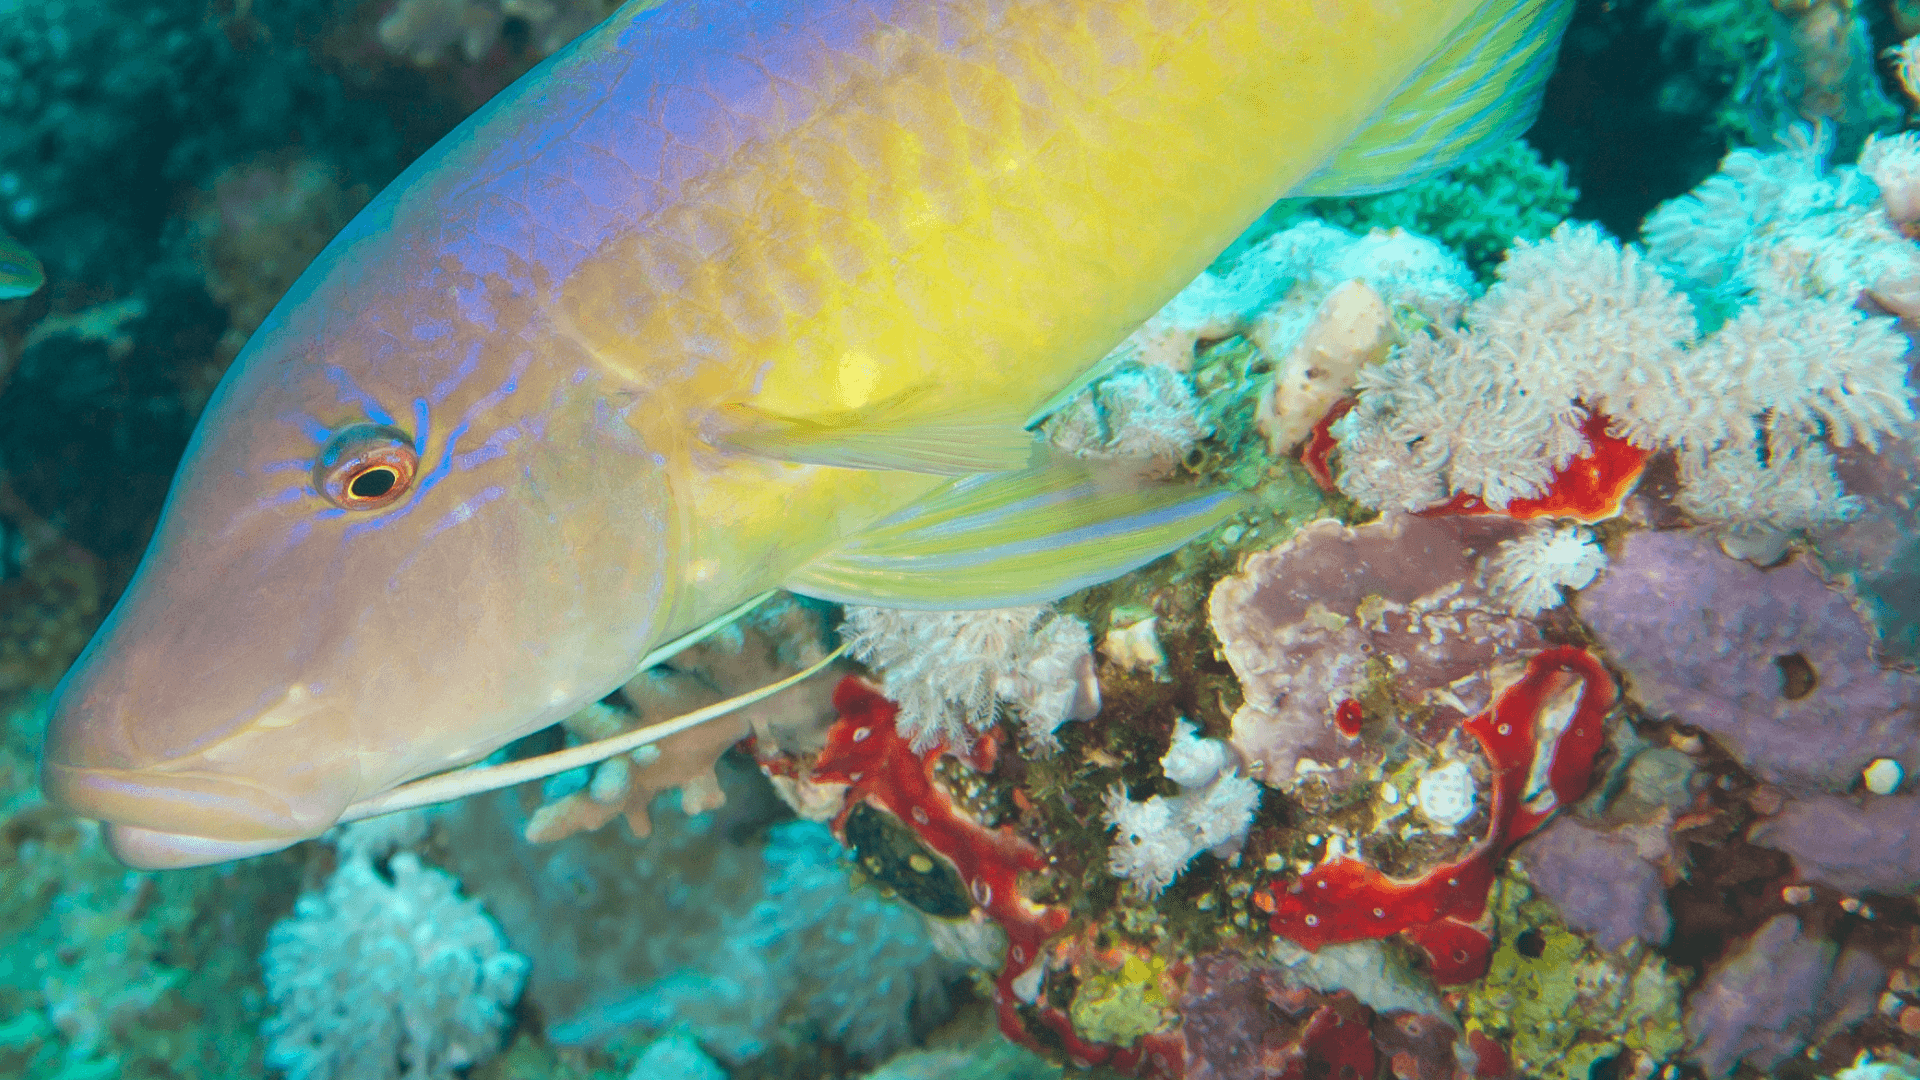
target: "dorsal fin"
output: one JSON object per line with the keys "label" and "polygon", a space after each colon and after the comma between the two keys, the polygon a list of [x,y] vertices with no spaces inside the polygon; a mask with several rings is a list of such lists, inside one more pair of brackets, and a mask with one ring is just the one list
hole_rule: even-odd
{"label": "dorsal fin", "polygon": [[1517,138],[1532,123],[1556,56],[1558,43],[1573,11],[1574,0],[1485,0],[1381,108],[1371,122],[1288,195],[1297,197],[1358,195],[1397,188],[1451,168]]}

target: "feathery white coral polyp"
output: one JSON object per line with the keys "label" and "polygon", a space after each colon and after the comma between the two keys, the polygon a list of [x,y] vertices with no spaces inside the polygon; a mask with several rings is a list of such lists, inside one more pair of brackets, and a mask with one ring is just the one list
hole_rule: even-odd
{"label": "feathery white coral polyp", "polygon": [[1088,628],[1078,619],[1038,606],[955,612],[925,612],[850,605],[841,632],[851,656],[880,672],[884,694],[901,707],[895,724],[917,753],[941,743],[963,751],[977,734],[992,726],[1002,703],[1015,707],[1029,743],[1043,753],[1059,747],[1054,731],[1068,720],[1087,719],[1099,712],[1099,697]]}
{"label": "feathery white coral polyp", "polygon": [[[1920,221],[1920,135],[1908,132],[1888,138],[1870,136],[1860,154],[1857,167],[1879,187],[1882,209],[1895,225],[1906,226]],[[1902,64],[1903,78],[1907,67]]]}
{"label": "feathery white coral polyp", "polygon": [[1499,544],[1487,567],[1489,590],[1517,615],[1529,617],[1562,604],[1562,587],[1578,590],[1590,584],[1606,564],[1606,555],[1587,531],[1576,526],[1540,526],[1522,536]]}
{"label": "feathery white coral polyp", "polygon": [[1460,493],[1477,496],[1494,509],[1545,492],[1555,471],[1589,449],[1582,427],[1591,407],[1617,414],[1632,401],[1665,391],[1662,376],[1680,366],[1695,329],[1691,305],[1632,249],[1623,249],[1593,226],[1560,226],[1545,242],[1518,242],[1499,271],[1501,280],[1467,311],[1468,331],[1417,336],[1384,363],[1361,371],[1359,403],[1333,430],[1341,442],[1341,486],[1351,497],[1377,508],[1420,510]]}
{"label": "feathery white coral polyp", "polygon": [[1131,800],[1124,785],[1114,784],[1105,795],[1103,819],[1117,834],[1109,850],[1109,870],[1116,876],[1129,880],[1151,897],[1169,885],[1200,852],[1241,840],[1249,828],[1260,797],[1259,785],[1237,773],[1235,752],[1221,741],[1201,738],[1190,721],[1178,720],[1166,755],[1160,760],[1165,775],[1182,785],[1182,794],[1171,797],[1155,795],[1140,803]]}
{"label": "feathery white coral polyp", "polygon": [[[1560,467],[1588,448],[1580,427],[1594,409],[1610,418],[1612,433],[1647,449],[1683,451],[1681,505],[1698,518],[1739,528],[1793,529],[1846,518],[1852,507],[1842,494],[1827,445],[1877,448],[1879,438],[1911,427],[1915,416],[1905,357],[1909,344],[1891,319],[1863,313],[1853,303],[1860,288],[1901,267],[1920,271],[1920,252],[1875,211],[1849,202],[1866,183],[1825,178],[1817,144],[1774,155],[1730,154],[1724,172],[1650,218],[1646,232],[1673,272],[1686,275],[1722,325],[1697,344],[1693,306],[1635,249],[1617,244],[1592,226],[1561,225],[1545,242],[1516,244],[1487,295],[1467,309],[1467,330],[1418,336],[1383,363],[1361,371],[1358,404],[1332,429],[1341,446],[1340,488],[1356,500],[1379,509],[1425,510],[1457,494],[1475,495],[1495,509],[1542,492]],[[1733,256],[1719,243],[1729,235],[1738,241]]]}
{"label": "feathery white coral polyp", "polygon": [[284,1070],[290,1080],[446,1080],[495,1054],[530,965],[524,957],[507,950],[503,934],[477,901],[459,897],[455,879],[403,851],[390,859],[391,883],[382,879],[365,857],[350,857],[340,865],[322,893],[302,896],[293,915],[270,930],[263,965],[267,994],[277,1010],[265,1023],[268,1066]]}

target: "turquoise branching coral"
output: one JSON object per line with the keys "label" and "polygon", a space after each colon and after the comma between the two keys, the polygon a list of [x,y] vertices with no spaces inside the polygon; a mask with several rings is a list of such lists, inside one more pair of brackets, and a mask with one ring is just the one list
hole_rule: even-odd
{"label": "turquoise branching coral", "polygon": [[1459,256],[1482,281],[1488,279],[1508,246],[1516,239],[1541,240],[1568,216],[1578,195],[1561,163],[1547,163],[1531,145],[1518,140],[1508,146],[1428,180],[1383,195],[1281,202],[1223,254],[1217,264],[1229,261],[1260,240],[1309,216],[1358,233],[1397,227],[1438,241]]}

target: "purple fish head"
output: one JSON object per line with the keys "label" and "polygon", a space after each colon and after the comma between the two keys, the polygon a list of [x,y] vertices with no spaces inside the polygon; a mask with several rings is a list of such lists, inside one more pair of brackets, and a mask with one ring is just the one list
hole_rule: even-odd
{"label": "purple fish head", "polygon": [[124,861],[146,867],[192,865],[277,849],[327,830],[351,804],[423,775],[471,761],[617,687],[657,638],[672,598],[667,571],[675,535],[659,449],[645,445],[625,413],[640,404],[631,387],[612,386],[571,337],[542,322],[542,274],[489,246],[473,255],[398,228],[385,195],[323,254],[250,342],[210,403],[183,461],[158,529],[131,585],[55,693],[41,770],[49,798],[108,825],[109,844]]}

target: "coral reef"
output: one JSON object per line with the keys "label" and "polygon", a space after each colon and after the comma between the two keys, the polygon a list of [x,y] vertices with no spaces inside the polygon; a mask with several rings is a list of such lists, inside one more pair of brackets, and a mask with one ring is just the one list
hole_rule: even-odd
{"label": "coral reef", "polygon": [[[1800,295],[1790,306],[1785,282],[1741,310],[1711,337],[1693,347],[1693,306],[1633,250],[1621,248],[1591,228],[1561,227],[1544,243],[1517,245],[1499,271],[1501,280],[1466,312],[1467,332],[1417,337],[1384,364],[1361,374],[1359,404],[1332,427],[1341,442],[1340,488],[1368,505],[1419,511],[1465,495],[1496,509],[1543,494],[1574,461],[1609,449],[1584,431],[1590,417],[1609,416],[1613,432],[1646,449],[1684,449],[1682,505],[1701,519],[1790,529],[1844,518],[1852,509],[1832,475],[1832,446],[1868,445],[1912,420],[1911,392],[1905,385],[1906,341],[1887,320],[1863,316],[1846,300]],[[1719,211],[1694,216],[1723,223],[1729,214]],[[1676,242],[1653,247],[1681,259]]]}
{"label": "coral reef", "polygon": [[1518,616],[1531,617],[1563,603],[1562,587],[1579,591],[1589,585],[1607,563],[1605,554],[1588,532],[1575,526],[1538,526],[1526,534],[1501,543],[1487,563],[1488,590]]}
{"label": "coral reef", "polygon": [[1534,891],[1554,905],[1569,928],[1588,937],[1602,952],[1613,952],[1634,939],[1655,947],[1666,944],[1673,925],[1664,897],[1664,883],[1657,867],[1641,857],[1637,846],[1628,838],[1611,835],[1571,818],[1561,818],[1529,840],[1518,850],[1517,859]]}
{"label": "coral reef", "polygon": [[611,0],[397,0],[378,25],[378,38],[384,47],[421,65],[431,65],[453,50],[470,63],[484,59],[513,25],[514,31],[525,35],[534,52],[542,56],[553,54],[579,34],[599,23],[618,5]]}
{"label": "coral reef", "polygon": [[[1883,660],[1913,666],[1920,663],[1920,504],[1911,494],[1920,488],[1920,431],[1885,442],[1877,453],[1842,451],[1835,467],[1859,511],[1846,522],[1813,530],[1814,553],[1825,572],[1849,588],[1875,629],[1875,651]],[[1920,385],[1920,380],[1909,374],[1909,383]]]}
{"label": "coral reef", "polygon": [[1798,876],[1851,894],[1876,893],[1902,897],[1920,889],[1920,796],[1867,796],[1860,800],[1831,795],[1815,795],[1790,802],[1778,815],[1757,825],[1749,835],[1753,842],[1791,855]]}
{"label": "coral reef", "polygon": [[1895,122],[1900,112],[1885,96],[1874,71],[1874,49],[1863,6],[1841,0],[1653,0],[1650,12],[1666,33],[1669,52],[1690,55],[1691,64],[1677,65],[1668,94],[1713,95],[1712,124],[1735,142],[1759,144],[1792,123],[1820,118],[1839,126],[1850,149],[1875,130]]}
{"label": "coral reef", "polygon": [[1138,462],[1144,476],[1167,478],[1207,432],[1188,376],[1165,366],[1126,364],[1104,377],[1047,420],[1044,428],[1053,444],[1079,457]]}
{"label": "coral reef", "polygon": [[257,1030],[265,1011],[253,957],[298,885],[298,870],[283,860],[264,860],[235,875],[214,869],[155,874],[130,872],[108,854],[93,823],[77,822],[44,803],[33,779],[46,692],[13,688],[0,706],[0,951],[0,1074],[30,1078],[138,1077],[159,1080],[258,1075],[263,1071],[263,1048]]}
{"label": "coral reef", "polygon": [[58,525],[63,538],[129,569],[158,517],[165,485],[188,438],[194,416],[188,407],[189,389],[199,390],[204,380],[184,360],[210,357],[226,324],[225,315],[194,284],[177,279],[150,282],[145,295],[94,307],[74,316],[44,318],[27,336],[10,378],[0,392],[0,454],[8,462],[8,483],[26,513]]}
{"label": "coral reef", "polygon": [[619,1021],[688,1030],[721,1059],[736,1063],[764,1052],[774,1032],[796,1022],[875,1060],[907,1043],[917,1015],[924,1026],[945,1012],[946,980],[957,973],[939,957],[918,915],[869,891],[848,895],[844,852],[825,827],[811,822],[790,822],[773,828],[762,854],[766,867],[762,898],[745,912],[720,926],[711,950],[697,966],[683,968],[653,984],[636,988],[616,1007]]}
{"label": "coral reef", "polygon": [[1584,1080],[1603,1062],[1613,1060],[1617,1075],[1646,1075],[1678,1056],[1685,1043],[1681,1012],[1684,979],[1656,953],[1632,943],[1619,950],[1602,950],[1557,920],[1554,906],[1538,898],[1524,881],[1504,877],[1497,882],[1490,903],[1494,935],[1499,942],[1484,980],[1468,990],[1463,1012],[1466,1030],[1505,1050],[1515,1075],[1550,1080]]}
{"label": "coral reef", "polygon": [[1243,839],[1259,801],[1258,785],[1240,776],[1232,750],[1222,741],[1199,738],[1190,722],[1176,721],[1173,739],[1161,763],[1165,776],[1181,786],[1181,793],[1173,796],[1152,795],[1142,802],[1132,801],[1120,784],[1108,790],[1103,818],[1117,833],[1108,857],[1111,870],[1153,896],[1170,884],[1201,851],[1225,849]]}
{"label": "coral reef", "polygon": [[[328,235],[405,162],[493,90],[608,12],[610,0],[0,0],[0,799],[0,1074],[36,1078],[463,1074],[475,1080],[1053,1079],[1094,1067],[1107,1076],[1615,1080],[1742,1074],[1887,1080],[1920,1072],[1920,794],[1920,442],[1912,345],[1920,315],[1920,136],[1897,133],[1871,59],[1920,22],[1907,0],[1639,0],[1580,6],[1542,125],[1522,143],[1397,193],[1277,203],[1041,423],[1054,449],[1161,482],[1232,487],[1248,508],[1165,559],[1042,608],[944,614],[836,607],[780,596],[502,758],[640,728],[796,671],[847,639],[855,657],[741,714],[543,784],[341,828],[321,842],[218,870],[130,874],[33,792],[39,703],[126,579],[188,430],[226,362]],[[405,977],[438,961],[459,978]]]}
{"label": "coral reef", "polygon": [[1190,370],[1198,344],[1243,336],[1272,361],[1285,356],[1305,331],[1322,302],[1343,282],[1360,279],[1392,308],[1418,323],[1451,324],[1472,293],[1473,278],[1454,256],[1432,242],[1399,229],[1375,231],[1358,237],[1318,221],[1307,221],[1269,237],[1197,278],[1115,350],[1116,354],[1143,364]]}
{"label": "coral reef", "polygon": [[1743,1062],[1764,1071],[1772,1069],[1833,1027],[1854,1023],[1870,1013],[1887,971],[1868,953],[1850,949],[1840,954],[1832,944],[1808,935],[1798,917],[1784,913],[1771,920],[1739,950],[1708,974],[1689,999],[1685,1024],[1697,1059],[1710,1077],[1723,1077]]}
{"label": "coral reef", "polygon": [[726,1080],[726,1074],[721,1065],[703,1051],[697,1041],[684,1034],[673,1034],[651,1043],[635,1064],[628,1080]]}
{"label": "coral reef", "polygon": [[[1478,562],[1521,530],[1501,519],[1427,519],[1397,515],[1355,528],[1330,520],[1311,523],[1280,547],[1250,557],[1241,573],[1216,584],[1209,607],[1215,633],[1243,688],[1245,700],[1233,718],[1234,743],[1254,777],[1283,786],[1310,775],[1341,786],[1367,755],[1382,752],[1378,739],[1361,743],[1335,725],[1335,711],[1346,699],[1372,705],[1376,714],[1428,703],[1435,710],[1426,737],[1437,744],[1452,724],[1485,706],[1491,695],[1484,674],[1498,656],[1519,654],[1540,644],[1535,626],[1513,615],[1479,583]],[[1383,678],[1393,690],[1371,694]]]}
{"label": "coral reef", "polygon": [[1515,239],[1541,240],[1569,215],[1578,194],[1569,183],[1565,164],[1546,161],[1530,143],[1519,141],[1432,178],[1395,191],[1372,196],[1280,202],[1228,248],[1220,261],[1229,261],[1251,245],[1303,218],[1312,218],[1357,233],[1396,228],[1438,241],[1458,257],[1484,282]]}
{"label": "coral reef", "polygon": [[[215,358],[223,369],[307,265],[372,195],[366,184],[347,186],[337,166],[311,157],[282,154],[265,156],[225,170],[213,179],[189,225],[196,263],[205,268],[204,285],[209,296],[228,311],[228,321]],[[191,405],[196,412],[212,389],[210,380]]]}
{"label": "coral reef", "polygon": [[1234,1080],[1280,1075],[1372,1076],[1376,1070],[1376,1051],[1368,1029],[1371,1012],[1345,992],[1327,996],[1286,981],[1283,971],[1266,965],[1251,965],[1232,955],[1199,957],[1181,1010],[1189,1019],[1185,1029],[1188,1075],[1196,1080]]}
{"label": "coral reef", "polygon": [[[713,766],[730,747],[751,736],[767,752],[817,749],[834,715],[829,699],[830,678],[823,678],[789,689],[724,717],[585,769],[552,778],[544,785],[548,801],[528,821],[524,834],[530,842],[548,842],[603,825],[620,815],[637,837],[651,832],[649,808],[658,793],[677,789],[683,810],[690,815],[721,806],[725,799]],[[828,613],[823,606],[783,594],[762,603],[747,615],[635,677],[607,700],[591,705],[562,722],[570,737],[585,743],[665,721],[781,679],[822,660],[830,649]]]}

